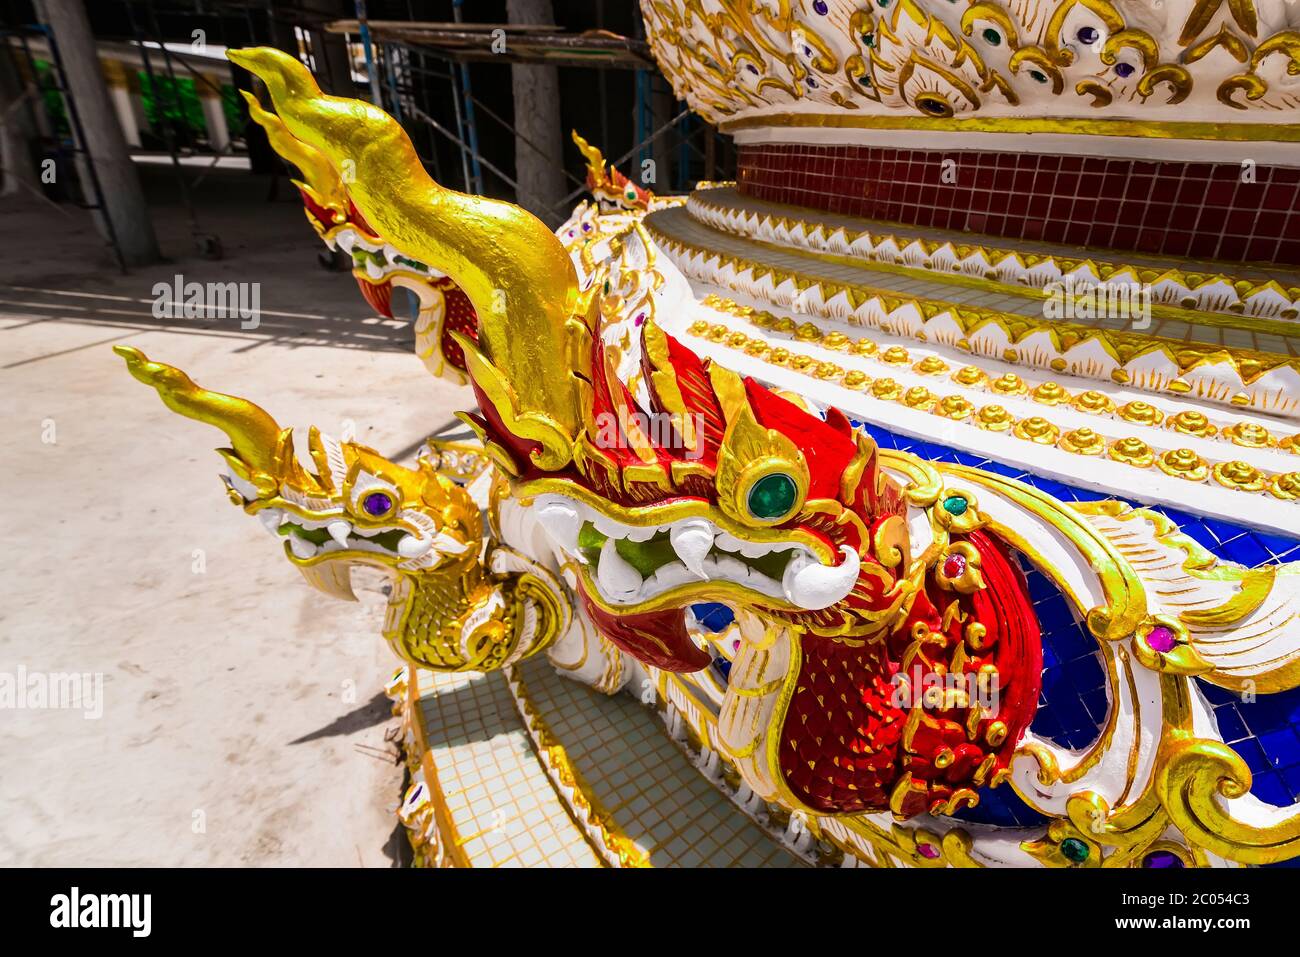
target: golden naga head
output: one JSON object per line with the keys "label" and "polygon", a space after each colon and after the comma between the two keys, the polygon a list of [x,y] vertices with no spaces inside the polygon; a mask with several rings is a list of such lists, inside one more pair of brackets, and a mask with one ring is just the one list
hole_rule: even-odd
{"label": "golden naga head", "polygon": [[575,268],[559,240],[540,220],[513,204],[463,194],[441,187],[428,176],[403,128],[388,115],[369,103],[325,95],[299,60],[273,48],[228,51],[228,57],[263,80],[284,126],[294,137],[321,152],[345,180],[350,198],[377,235],[407,255],[448,275],[469,298],[478,317],[479,343],[457,340],[465,348],[471,375],[478,384],[489,365],[510,388],[502,397],[517,428],[535,437],[541,459],[560,468],[582,424],[580,370],[590,333],[585,320],[591,297],[580,294]]}
{"label": "golden naga head", "polygon": [[228,435],[231,447],[218,450],[231,470],[225,478],[230,499],[283,541],[286,556],[313,586],[333,596],[354,601],[349,570],[355,563],[375,566],[403,577],[458,569],[475,562],[482,531],[481,515],[466,491],[422,461],[417,469],[406,468],[355,442],[337,440],[312,427],[307,446],[316,471],[309,471],[297,461],[291,429],[281,429],[269,414],[249,400],[200,388],[180,369],[148,359],[138,348],[114,346],[136,379],[156,389],[166,406],[181,415],[216,427]]}
{"label": "golden naga head", "polygon": [[646,212],[654,195],[639,187],[611,165],[607,164],[600,150],[587,141],[574,129],[571,133],[572,139],[587,163],[586,183],[593,196],[602,207],[610,207],[635,212]]}

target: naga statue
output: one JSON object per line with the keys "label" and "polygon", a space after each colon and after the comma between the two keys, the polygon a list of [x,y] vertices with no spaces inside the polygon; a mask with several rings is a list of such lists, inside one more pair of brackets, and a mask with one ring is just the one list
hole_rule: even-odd
{"label": "naga statue", "polygon": [[[385,637],[411,666],[443,672],[509,670],[531,653],[587,642],[601,662],[578,677],[608,693],[640,684],[630,674],[695,702],[699,735],[750,798],[790,816],[847,857],[913,865],[1139,866],[1161,853],[1183,865],[1266,864],[1300,855],[1300,806],[1278,807],[1251,793],[1253,767],[1232,746],[1209,693],[1285,694],[1300,684],[1300,561],[1244,565],[1211,553],[1159,510],[1102,495],[1065,497],[986,456],[931,458],[887,445],[839,404],[867,383],[837,363],[885,352],[715,294],[699,302],[687,277],[701,260],[647,228],[661,209],[686,213],[629,183],[575,132],[595,198],[554,234],[519,206],[444,189],[427,175],[401,125],[374,105],[323,94],[301,62],[274,49],[231,51],[229,56],[264,82],[276,115],[249,104],[279,151],[304,171],[303,201],[321,237],[365,258],[361,286],[419,284],[465,300],[471,322],[442,324],[441,362],[464,372],[477,407],[460,415],[479,440],[455,477],[439,472],[437,442],[412,471],[367,448],[310,432],[313,475],[296,463],[291,435],[251,402],[199,389],[185,374],[119,345],[131,371],[178,413],[222,428],[231,499],[285,540],[286,556],[316,588],[347,599],[349,565],[376,564],[394,577]],[[1045,680],[1064,641],[1085,641],[1104,674],[1103,721],[1095,740],[1071,748],[1041,729]],[[1295,520],[1295,481],[1284,475],[1254,489]],[[921,388],[901,411],[933,413],[943,426],[966,419]],[[724,605],[735,618],[725,647],[701,627],[702,608]],[[1026,810],[1030,823],[980,817],[997,803]],[[874,397],[888,403],[904,390],[881,372]],[[705,286],[716,291],[743,271],[733,259]],[[1013,444],[992,412],[983,434]],[[699,317],[747,317],[750,331]],[[1092,439],[1080,428],[1069,441],[1081,448]]]}

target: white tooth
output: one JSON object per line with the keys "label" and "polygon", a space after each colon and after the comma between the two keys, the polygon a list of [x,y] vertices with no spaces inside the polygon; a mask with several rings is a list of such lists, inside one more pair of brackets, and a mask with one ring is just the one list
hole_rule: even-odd
{"label": "white tooth", "polygon": [[346,252],[350,254],[356,242],[357,238],[355,232],[349,229],[346,229],[339,232],[335,238],[338,246]]}
{"label": "white tooth", "polygon": [[366,274],[372,279],[382,279],[384,275],[384,270],[371,259],[367,259],[366,264]]}
{"label": "white tooth", "polygon": [[696,575],[679,562],[671,562],[659,568],[651,578],[646,580],[644,592],[647,596],[656,595],[681,585],[698,580]]}
{"label": "white tooth", "polygon": [[748,581],[750,570],[748,565],[736,558],[724,554],[718,557],[716,561],[717,573],[723,578],[743,583]]}
{"label": "white tooth", "polygon": [[625,537],[628,531],[627,527],[597,512],[592,512],[590,519],[597,530],[608,538],[620,538]]}
{"label": "white tooth", "polygon": [[583,521],[575,507],[565,499],[553,498],[545,501],[539,496],[536,512],[537,519],[557,546],[568,553],[576,553],[579,534]]}
{"label": "white tooth", "polygon": [[597,570],[597,577],[602,591],[609,599],[617,601],[631,601],[640,591],[642,584],[642,578],[635,568],[616,552],[616,539],[608,538],[602,547]]}
{"label": "white tooth", "polygon": [[328,523],[327,529],[332,539],[345,549],[348,545],[348,537],[351,530],[350,522],[342,520],[336,520]]}
{"label": "white tooth", "polygon": [[247,501],[252,501],[258,499],[258,491],[255,486],[236,475],[228,474],[223,474],[223,476],[238,493]]}
{"label": "white tooth", "polygon": [[434,545],[439,553],[449,555],[459,555],[466,551],[470,546],[466,543],[460,541],[444,532],[440,531],[435,537],[434,541]]}
{"label": "white tooth", "polygon": [[704,559],[714,545],[715,537],[713,526],[705,519],[692,519],[674,524],[670,532],[670,540],[674,550],[686,568],[699,578],[703,579],[708,577],[703,566]]}
{"label": "white tooth", "polygon": [[282,509],[274,508],[269,508],[258,511],[257,517],[267,531],[275,534],[283,520],[284,512]]}
{"label": "white tooth", "polygon": [[317,551],[317,546],[295,534],[290,534],[288,537],[292,553],[297,557],[301,559],[306,559],[314,557]]}
{"label": "white tooth", "polygon": [[827,607],[843,599],[851,590],[859,575],[860,561],[858,554],[849,546],[840,546],[844,559],[839,566],[827,566],[823,565],[801,550],[795,554],[785,569],[782,586],[786,598],[794,605],[813,610]]}
{"label": "white tooth", "polygon": [[428,552],[433,547],[433,538],[420,539],[408,534],[398,542],[397,551],[403,557],[409,559],[417,558]]}
{"label": "white tooth", "polygon": [[753,558],[760,557],[767,554],[774,549],[773,545],[742,540],[725,532],[720,532],[715,541],[716,548]]}
{"label": "white tooth", "polygon": [[646,541],[653,537],[659,531],[659,527],[629,527],[625,529],[625,537],[631,541],[640,542]]}
{"label": "white tooth", "polygon": [[715,539],[715,545],[720,549],[733,552],[738,552],[742,546],[742,542],[737,538],[725,532],[719,532]]}

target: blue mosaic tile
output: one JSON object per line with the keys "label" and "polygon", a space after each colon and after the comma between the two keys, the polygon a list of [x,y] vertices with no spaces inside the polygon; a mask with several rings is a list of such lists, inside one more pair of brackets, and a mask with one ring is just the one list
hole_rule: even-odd
{"label": "blue mosaic tile", "polygon": [[968,807],[949,817],[969,823],[978,823],[1001,826],[1019,826],[1024,827],[1045,824],[1049,819],[1024,802],[1009,785],[1005,783],[995,788],[991,787],[980,788],[977,792],[979,800],[974,808]]}
{"label": "blue mosaic tile", "polygon": [[1222,738],[1240,755],[1252,772],[1252,794],[1260,800],[1276,806],[1288,806],[1300,800],[1300,688],[1246,700],[1239,694],[1198,680],[1197,684],[1211,706]]}
{"label": "blue mosaic tile", "polygon": [[[1031,728],[1036,735],[1077,752],[1092,745],[1104,724],[1109,705],[1104,668],[1094,639],[1074,616],[1068,603],[1046,577],[1021,560],[1043,637],[1043,676],[1039,706]],[[1223,739],[1237,751],[1253,773],[1252,794],[1262,802],[1285,807],[1300,801],[1300,688],[1244,701],[1240,695],[1198,680],[1197,684],[1212,707]],[[1232,523],[1157,504],[1127,501],[1133,507],[1145,506],[1168,517],[1187,536],[1223,560],[1249,567],[1300,561],[1300,538],[1258,532]],[[959,462],[1023,482],[1067,502],[1124,499],[1026,473],[1021,469],[892,432],[875,424],[853,423],[870,434],[880,447],[905,451],[942,462]],[[966,821],[1006,825],[1029,825],[1045,820],[1006,787],[980,790],[980,805],[954,816]],[[1299,859],[1274,866],[1300,866]]]}
{"label": "blue mosaic tile", "polygon": [[712,633],[720,633],[730,626],[735,618],[733,610],[725,604],[708,602],[710,603],[698,603],[690,606],[698,624]]}

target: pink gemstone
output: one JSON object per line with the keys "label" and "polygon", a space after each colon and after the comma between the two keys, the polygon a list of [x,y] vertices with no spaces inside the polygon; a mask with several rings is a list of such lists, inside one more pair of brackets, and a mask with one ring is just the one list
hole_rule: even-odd
{"label": "pink gemstone", "polygon": [[1171,629],[1162,625],[1156,625],[1147,636],[1147,643],[1154,650],[1161,653],[1169,652],[1175,645],[1175,635]]}
{"label": "pink gemstone", "polygon": [[934,845],[926,843],[918,843],[917,849],[921,856],[931,859],[939,857],[940,852]]}
{"label": "pink gemstone", "polygon": [[952,579],[960,577],[966,569],[967,563],[965,557],[959,554],[950,554],[946,559],[943,566],[943,573],[947,578]]}

